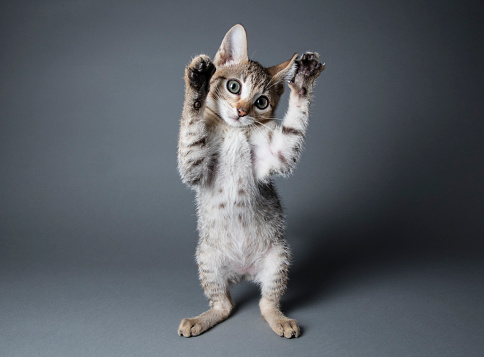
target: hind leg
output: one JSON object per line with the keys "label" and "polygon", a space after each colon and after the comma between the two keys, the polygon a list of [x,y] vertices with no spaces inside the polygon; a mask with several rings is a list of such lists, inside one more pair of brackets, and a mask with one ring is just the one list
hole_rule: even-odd
{"label": "hind leg", "polygon": [[260,303],[261,314],[275,333],[286,338],[299,337],[300,333],[300,329],[296,320],[288,318],[280,311],[280,300],[286,288],[290,254],[286,246],[273,246],[264,258],[260,271],[256,276],[256,280],[261,286],[262,297]]}
{"label": "hind leg", "polygon": [[228,282],[223,273],[217,267],[212,265],[215,260],[211,259],[202,260],[199,256],[199,273],[201,284],[204,290],[205,295],[210,299],[210,309],[196,317],[183,319],[178,329],[178,335],[187,337],[197,336],[214,326],[228,318],[232,310],[234,305],[229,292]]}

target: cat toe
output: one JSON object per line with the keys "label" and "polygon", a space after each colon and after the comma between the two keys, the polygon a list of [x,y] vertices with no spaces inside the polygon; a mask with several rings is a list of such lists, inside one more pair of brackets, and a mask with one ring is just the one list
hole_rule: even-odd
{"label": "cat toe", "polygon": [[297,92],[299,96],[304,97],[313,86],[315,80],[325,68],[325,65],[319,62],[319,54],[315,52],[305,52],[299,59],[295,61],[295,69],[294,74],[292,78],[289,82],[289,85]]}
{"label": "cat toe", "polygon": [[187,68],[187,75],[190,85],[194,88],[198,90],[205,89],[205,91],[208,91],[208,84],[212,76],[216,69],[214,65],[211,61],[209,57],[205,55],[200,55],[195,57]]}
{"label": "cat toe", "polygon": [[298,61],[298,74],[301,74],[307,77],[317,76],[324,69],[324,65],[319,62],[319,54],[316,52],[308,52],[304,54]]}
{"label": "cat toe", "polygon": [[278,335],[289,339],[292,338],[296,338],[300,336],[300,329],[298,324],[296,320],[292,319],[284,319],[279,321],[272,325],[271,326],[274,332]]}
{"label": "cat toe", "polygon": [[304,61],[310,61],[319,60],[319,54],[316,52],[305,52],[307,53],[303,54],[301,60]]}
{"label": "cat toe", "polygon": [[204,55],[199,55],[199,56],[193,59],[189,66],[190,71],[199,75],[204,75],[208,77],[211,77],[215,71],[215,67],[208,56]]}
{"label": "cat toe", "polygon": [[186,318],[181,321],[178,331],[179,336],[186,337],[191,337],[192,335],[192,328],[193,324],[191,320],[192,319],[186,319]]}
{"label": "cat toe", "polygon": [[295,338],[299,337],[300,333],[300,330],[298,325],[296,321],[294,320],[288,320],[283,324],[284,336],[286,338]]}
{"label": "cat toe", "polygon": [[205,331],[206,329],[203,324],[199,319],[195,318],[186,318],[181,321],[178,331],[178,335],[184,337],[194,337],[199,335]]}
{"label": "cat toe", "polygon": [[187,330],[185,324],[185,320],[187,319],[183,319],[178,329],[178,335],[184,337],[188,337],[187,334]]}

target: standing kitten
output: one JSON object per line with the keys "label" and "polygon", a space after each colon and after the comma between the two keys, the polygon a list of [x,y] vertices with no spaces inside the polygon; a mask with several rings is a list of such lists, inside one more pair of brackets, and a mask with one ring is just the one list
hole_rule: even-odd
{"label": "standing kitten", "polygon": [[[229,292],[229,285],[245,277],[256,281],[261,287],[260,309],[264,318],[278,335],[288,338],[299,336],[300,330],[296,321],[288,318],[280,311],[280,299],[286,287],[290,255],[289,249],[284,239],[284,219],[281,205],[272,181],[273,175],[289,175],[299,158],[305,134],[314,82],[324,68],[317,53],[306,53],[296,61],[297,54],[282,64],[268,68],[248,59],[246,34],[242,25],[236,25],[226,35],[212,63],[207,55],[198,55],[185,70],[186,91],[180,130],[178,154],[179,171],[183,181],[196,191],[199,238],[196,256],[201,284],[210,302],[210,309],[197,317],[183,319],[177,332],[184,337],[197,336],[227,318],[234,305]],[[288,112],[279,126],[274,117],[276,107],[288,79],[291,90]]]}

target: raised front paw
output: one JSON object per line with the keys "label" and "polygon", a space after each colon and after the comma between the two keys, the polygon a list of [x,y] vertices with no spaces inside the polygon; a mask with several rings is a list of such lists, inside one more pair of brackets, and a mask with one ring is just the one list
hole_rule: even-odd
{"label": "raised front paw", "polygon": [[195,57],[186,69],[186,79],[189,85],[194,89],[199,92],[203,95],[207,94],[209,90],[209,83],[212,76],[215,71],[215,67],[208,56],[204,55],[200,55]]}
{"label": "raised front paw", "polygon": [[301,96],[307,95],[308,91],[312,89],[315,80],[325,68],[325,64],[319,63],[319,54],[315,52],[308,52],[304,54],[299,59],[295,61],[296,68],[294,74],[292,78],[289,82],[289,86],[294,90]]}

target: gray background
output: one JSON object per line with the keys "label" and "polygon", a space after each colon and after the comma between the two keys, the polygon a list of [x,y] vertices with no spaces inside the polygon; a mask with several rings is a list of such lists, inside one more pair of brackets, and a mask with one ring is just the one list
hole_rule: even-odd
{"label": "gray background", "polygon": [[[225,1],[0,1],[0,356],[21,356],[296,355],[309,356],[479,356],[484,349],[483,262],[484,165],[483,75],[484,36],[479,1],[262,1],[230,3]],[[175,169],[178,123],[183,101],[183,71],[190,58],[200,53],[214,55],[226,31],[237,22],[246,25],[250,56],[268,66],[288,60],[293,52],[318,51],[327,65],[316,88],[305,152],[294,176],[277,182],[288,216],[288,239],[295,253],[290,285],[282,307],[302,324],[303,336],[296,340],[283,340],[274,334],[259,315],[257,287],[244,282],[232,290],[238,307],[230,319],[198,338],[184,339],[175,334],[181,318],[198,314],[208,307],[198,282],[194,253],[197,240],[193,193],[183,186]]]}

